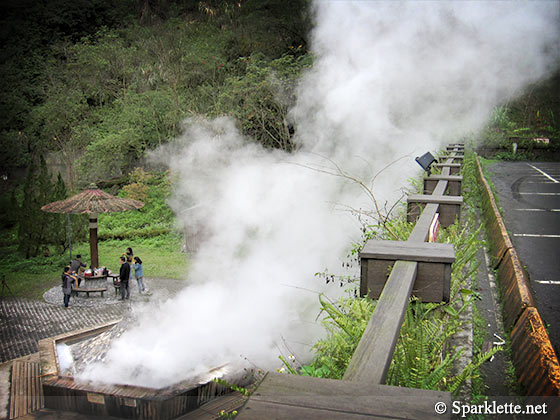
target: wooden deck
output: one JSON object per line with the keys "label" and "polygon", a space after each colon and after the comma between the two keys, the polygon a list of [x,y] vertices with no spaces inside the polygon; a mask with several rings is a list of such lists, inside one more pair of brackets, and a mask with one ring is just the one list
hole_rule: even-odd
{"label": "wooden deck", "polygon": [[41,386],[40,369],[40,364],[38,361],[16,360],[12,363],[11,374],[10,403],[8,417],[10,419],[15,419],[41,409],[44,405],[44,399]]}
{"label": "wooden deck", "polygon": [[451,408],[451,397],[449,393],[436,391],[413,389],[383,385],[374,385],[361,382],[316,378],[284,374],[268,373],[268,374],[235,420],[329,420],[404,419],[417,420],[450,418],[450,414],[436,415],[434,408],[436,403],[442,402]]}

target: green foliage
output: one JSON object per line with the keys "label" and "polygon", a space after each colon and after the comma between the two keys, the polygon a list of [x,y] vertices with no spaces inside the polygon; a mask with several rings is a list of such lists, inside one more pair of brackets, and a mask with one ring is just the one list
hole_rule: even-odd
{"label": "green foliage", "polygon": [[309,56],[296,56],[287,54],[278,59],[270,61],[261,55],[240,58],[236,63],[239,74],[234,73],[227,78],[213,108],[212,115],[219,115],[228,114],[240,121],[241,127],[245,134],[266,147],[283,149],[289,151],[295,147],[291,139],[292,133],[286,119],[289,107],[295,102],[294,91],[297,78],[303,69],[309,66]]}
{"label": "green foliage", "polygon": [[511,151],[501,151],[494,154],[494,158],[499,160],[514,161],[520,161],[535,160],[535,155],[523,151],[519,151],[515,153]]}
{"label": "green foliage", "polygon": [[[0,142],[3,152],[0,159],[1,166],[9,170],[29,164],[33,153],[44,152],[43,146],[46,139],[38,136],[36,131],[39,126],[36,121],[35,109],[46,97],[46,87],[50,84],[49,76],[45,70],[45,64],[52,59],[51,46],[60,43],[66,46],[68,41],[76,41],[81,37],[96,32],[101,26],[114,27],[127,21],[126,17],[135,11],[135,0],[54,0],[47,2],[39,2],[28,0],[8,0],[1,3],[0,20],[2,28],[0,38],[2,45],[0,67]],[[58,114],[52,113],[51,119],[59,119]],[[57,100],[64,101],[64,96],[58,95]]]}
{"label": "green foliage", "polygon": [[[179,134],[184,117],[199,116],[232,115],[239,119],[243,131],[268,147],[291,149],[290,131],[285,118],[295,77],[305,65],[305,39],[310,21],[307,0],[222,1],[186,2],[172,0],[164,2],[101,1],[72,3],[67,0],[56,0],[45,5],[26,2],[25,14],[16,2],[7,6],[7,14],[14,20],[4,22],[11,28],[16,21],[22,25],[12,28],[20,37],[5,37],[8,45],[3,54],[2,69],[0,137],[1,146],[6,151],[1,160],[5,167],[12,168],[29,164],[30,153],[59,152],[69,176],[69,188],[74,191],[79,185],[126,174],[136,166],[145,153]],[[23,27],[36,31],[20,32]]]}
{"label": "green foliage", "polygon": [[142,170],[137,169],[132,177],[132,182],[122,188],[118,195],[120,197],[137,199],[138,190],[143,192],[145,206],[138,210],[115,213],[105,213],[99,215],[99,236],[100,240],[115,239],[126,239],[155,237],[164,234],[168,234],[174,231],[174,215],[166,201],[170,193],[170,183],[167,173],[148,174]]}
{"label": "green foliage", "polygon": [[[558,107],[550,97],[546,102],[542,100],[551,94],[543,88],[537,98],[531,92],[520,98],[512,105],[497,106],[481,134],[483,147],[500,149],[493,157],[502,160],[535,160],[539,156],[534,153],[539,150],[557,151],[560,138],[560,121],[556,118],[555,107]],[[559,76],[557,75],[548,82],[551,87],[558,86]],[[533,139],[541,137],[549,138],[549,144],[535,142]],[[525,103],[525,109],[519,104]],[[514,143],[517,150],[514,151]]]}
{"label": "green foliage", "polygon": [[16,195],[16,188],[14,188],[0,195],[0,229],[5,230],[9,230],[16,226],[18,219],[19,210],[19,206]]}
{"label": "green foliage", "polygon": [[239,385],[232,384],[225,380],[220,378],[214,378],[211,380],[221,385],[231,389],[240,393],[245,396],[250,396],[251,392],[248,388],[237,386]]}
{"label": "green foliage", "polygon": [[48,240],[48,232],[55,228],[58,222],[58,217],[42,212],[40,207],[53,200],[53,188],[44,158],[40,156],[39,171],[32,167],[29,168],[24,188],[23,201],[20,208],[18,219],[18,240],[19,244],[18,251],[26,258],[36,256]]}
{"label": "green foliage", "polygon": [[368,298],[345,297],[336,302],[328,301],[325,296],[320,295],[321,312],[325,314],[323,323],[328,333],[327,338],[319,340],[314,346],[316,356],[308,367],[303,368],[303,374],[310,375],[314,373],[318,374],[322,377],[341,379],[374,309],[374,302]]}

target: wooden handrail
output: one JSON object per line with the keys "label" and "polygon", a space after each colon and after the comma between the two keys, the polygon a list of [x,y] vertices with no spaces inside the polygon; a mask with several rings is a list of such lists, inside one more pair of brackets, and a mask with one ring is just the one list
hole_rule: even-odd
{"label": "wooden handrail", "polygon": [[[396,345],[408,303],[416,278],[418,263],[413,261],[402,261],[398,260],[395,264],[379,298],[372,316],[363,334],[343,377],[344,380],[355,381],[376,384],[384,384]],[[428,238],[430,226],[435,215],[439,209],[439,203],[429,203],[425,207],[412,232],[409,237],[408,242],[425,242]],[[431,195],[443,195],[448,185],[448,180],[439,180]],[[446,163],[452,163],[457,156],[459,148],[455,147],[451,155],[447,158]],[[442,175],[450,175],[450,167],[445,167],[442,171]]]}

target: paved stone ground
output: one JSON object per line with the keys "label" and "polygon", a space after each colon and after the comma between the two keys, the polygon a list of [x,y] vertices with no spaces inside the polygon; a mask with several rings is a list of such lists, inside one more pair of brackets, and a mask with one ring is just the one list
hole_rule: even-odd
{"label": "paved stone ground", "polygon": [[187,284],[183,281],[160,279],[146,279],[146,285],[151,291],[149,296],[139,295],[135,282],[131,284],[131,300],[123,302],[117,301],[112,287],[105,293],[104,299],[98,296],[71,298],[70,307],[64,308],[62,301],[62,293],[58,285],[44,294],[48,302],[4,297],[0,300],[0,363],[37,352],[39,340],[74,330],[92,327],[122,318],[135,304],[149,300],[165,299],[174,294]]}
{"label": "paved stone ground", "polygon": [[32,353],[38,352],[38,340],[78,329],[94,326],[114,320],[120,319],[128,308],[128,305],[108,305],[101,307],[74,307],[64,308],[62,304],[58,306],[38,301],[8,298],[3,298],[0,304],[0,363]]}

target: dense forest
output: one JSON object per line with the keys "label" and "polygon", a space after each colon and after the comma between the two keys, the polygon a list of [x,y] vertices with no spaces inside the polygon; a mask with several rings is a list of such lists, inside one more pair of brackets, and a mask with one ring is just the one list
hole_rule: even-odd
{"label": "dense forest", "polygon": [[[290,150],[292,130],[286,118],[295,80],[311,60],[307,50],[307,37],[311,23],[310,1],[304,0],[229,1],[153,0],[57,0],[46,2],[24,0],[2,2],[2,44],[0,141],[3,152],[0,158],[0,168],[4,179],[1,188],[2,228],[11,229],[9,243],[19,238],[19,249],[25,257],[37,255],[45,244],[60,244],[63,251],[67,247],[62,216],[43,214],[40,206],[82,189],[92,181],[104,186],[129,187],[120,191],[121,195],[142,199],[148,186],[128,174],[141,165],[145,153],[179,134],[184,119],[205,116],[232,115],[243,132],[267,147]],[[126,220],[130,232],[139,232],[151,220],[153,234],[168,232],[171,225],[169,209],[162,209],[165,197],[158,185],[167,183],[161,176],[145,175],[139,179],[150,179],[157,203],[147,207],[140,221]],[[72,216],[76,238],[85,238],[84,223]],[[125,223],[116,215],[105,222],[112,225]],[[112,229],[109,237],[121,237],[118,229]],[[59,232],[55,238],[45,234],[53,231]],[[155,215],[145,216],[155,206]]]}
{"label": "dense forest", "polygon": [[[77,191],[94,181],[103,187],[118,185],[113,191],[138,199],[138,190],[149,187],[137,179],[166,184],[161,176],[128,176],[142,163],[146,152],[174,138],[181,130],[181,124],[187,118],[232,115],[243,133],[266,147],[293,150],[293,128],[288,118],[288,110],[294,99],[293,92],[298,76],[313,63],[307,42],[314,15],[310,0],[51,0],[47,1],[7,0],[2,3],[1,23],[0,138],[2,152],[0,156],[2,228],[19,229],[20,249],[26,257],[38,254],[42,243],[60,243],[63,250],[67,245],[61,232],[57,238],[47,237],[46,231],[61,231],[60,217],[42,214],[39,206]],[[534,87],[525,97],[498,110],[492,122],[488,141],[500,146],[512,137],[546,136],[556,139],[560,130],[557,76],[543,85]],[[166,221],[155,233],[169,231],[169,212],[161,210],[161,203],[156,206]],[[33,232],[36,224],[51,224],[51,228]],[[144,222],[129,230],[138,232]],[[78,237],[81,224],[75,221]],[[21,246],[23,238],[31,244]],[[128,191],[119,188],[128,184]]]}
{"label": "dense forest", "polygon": [[135,166],[146,150],[165,142],[177,134],[182,120],[188,116],[230,114],[238,117],[244,131],[269,147],[291,148],[289,128],[284,119],[290,94],[278,96],[279,89],[288,88],[303,66],[307,65],[306,40],[310,22],[307,1],[119,1],[115,0],[79,1],[57,0],[47,2],[15,1],[4,3],[2,27],[3,56],[2,60],[1,131],[3,171],[26,167],[46,153],[58,153],[66,171],[63,175],[72,190],[81,183],[125,174]]}

